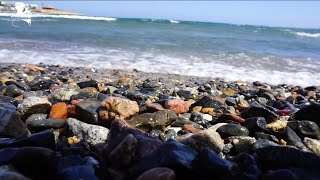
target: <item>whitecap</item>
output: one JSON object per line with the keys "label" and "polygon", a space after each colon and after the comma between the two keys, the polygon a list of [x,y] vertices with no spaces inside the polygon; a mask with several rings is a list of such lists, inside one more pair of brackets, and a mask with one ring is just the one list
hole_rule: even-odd
{"label": "whitecap", "polygon": [[313,33],[299,32],[291,32],[294,34],[298,36],[305,37],[315,38],[319,38],[320,37],[320,33]]}

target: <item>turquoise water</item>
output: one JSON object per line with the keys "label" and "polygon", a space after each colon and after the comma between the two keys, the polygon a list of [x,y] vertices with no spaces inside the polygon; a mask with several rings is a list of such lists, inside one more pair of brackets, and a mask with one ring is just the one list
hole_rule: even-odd
{"label": "turquoise water", "polygon": [[73,66],[88,66],[109,68],[134,69],[150,72],[165,72],[189,75],[220,77],[232,80],[241,79],[251,81],[260,80],[272,83],[291,83],[303,85],[314,84],[320,85],[320,76],[319,72],[320,62],[320,29],[312,29],[280,28],[272,27],[241,25],[165,20],[110,18],[52,16],[38,17],[33,17],[31,26],[21,23],[21,27],[13,27],[11,23],[11,17],[0,15],[0,62],[17,62],[61,64]]}

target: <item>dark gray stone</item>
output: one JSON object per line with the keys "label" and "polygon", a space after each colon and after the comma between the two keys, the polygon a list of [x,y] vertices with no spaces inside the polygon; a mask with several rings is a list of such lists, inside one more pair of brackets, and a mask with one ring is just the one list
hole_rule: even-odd
{"label": "dark gray stone", "polygon": [[226,138],[232,136],[247,136],[249,135],[249,131],[245,127],[235,124],[228,123],[228,124],[222,126],[217,129],[217,131],[220,135],[222,138]]}
{"label": "dark gray stone", "polygon": [[20,113],[18,113],[16,108],[14,105],[7,103],[0,103],[0,136],[3,137],[15,137],[26,136],[30,134],[30,133],[23,122],[22,121],[20,117]]}

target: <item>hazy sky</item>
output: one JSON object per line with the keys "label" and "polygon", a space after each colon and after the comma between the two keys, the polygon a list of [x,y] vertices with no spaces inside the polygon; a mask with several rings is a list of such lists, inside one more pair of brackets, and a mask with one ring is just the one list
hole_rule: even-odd
{"label": "hazy sky", "polygon": [[33,1],[30,3],[39,4],[50,4],[60,9],[69,10],[87,15],[98,16],[115,17],[148,18],[184,20],[203,21],[242,24],[249,24],[275,26],[297,27],[320,28],[320,1],[284,1],[280,2],[276,1],[206,1],[70,1]]}

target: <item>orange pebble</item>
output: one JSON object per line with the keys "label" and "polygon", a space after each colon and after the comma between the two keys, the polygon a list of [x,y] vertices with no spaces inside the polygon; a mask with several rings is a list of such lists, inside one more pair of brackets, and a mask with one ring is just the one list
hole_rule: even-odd
{"label": "orange pebble", "polygon": [[60,103],[54,104],[51,109],[50,113],[49,118],[55,118],[62,119],[66,120],[68,118],[67,105],[65,103],[61,102]]}

